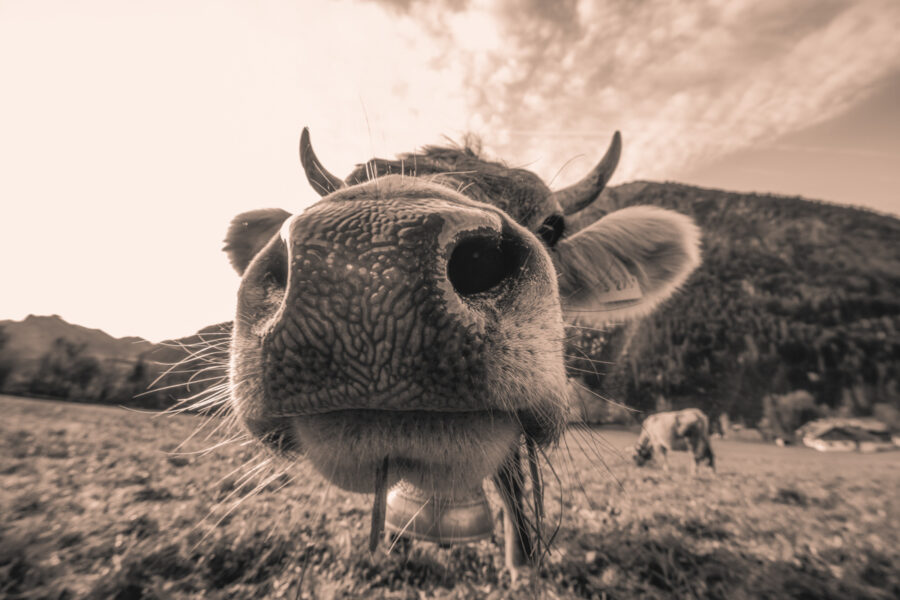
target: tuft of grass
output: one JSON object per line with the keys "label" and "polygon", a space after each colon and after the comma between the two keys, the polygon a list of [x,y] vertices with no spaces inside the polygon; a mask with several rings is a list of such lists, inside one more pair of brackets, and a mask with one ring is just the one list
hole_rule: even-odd
{"label": "tuft of grass", "polygon": [[778,488],[770,497],[769,501],[782,504],[806,507],[808,503],[806,495],[800,491],[790,488],[782,488]]}

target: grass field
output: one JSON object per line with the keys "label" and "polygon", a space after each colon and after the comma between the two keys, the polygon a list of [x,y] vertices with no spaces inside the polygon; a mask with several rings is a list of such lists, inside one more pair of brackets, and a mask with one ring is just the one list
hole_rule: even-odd
{"label": "grass field", "polygon": [[825,455],[803,448],[784,448],[732,441],[715,442],[720,473],[690,476],[687,455],[675,454],[670,471],[632,466],[620,450],[636,438],[628,432],[572,430],[551,457],[561,483],[546,469],[548,523],[562,522],[539,576],[512,586],[496,541],[444,549],[419,542],[403,553],[369,555],[366,547],[371,499],[330,488],[304,466],[272,465],[251,446],[225,445],[201,455],[224,438],[193,439],[177,452],[172,452],[201,422],[196,416],[157,416],[114,408],[0,397],[0,598],[295,598],[535,597],[900,598],[900,453]]}

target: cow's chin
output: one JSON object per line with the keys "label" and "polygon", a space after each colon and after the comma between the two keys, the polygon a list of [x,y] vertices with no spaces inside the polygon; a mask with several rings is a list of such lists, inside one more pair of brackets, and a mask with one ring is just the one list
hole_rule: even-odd
{"label": "cow's chin", "polygon": [[370,493],[374,491],[377,467],[388,457],[388,486],[402,479],[439,497],[468,493],[485,478],[494,474],[521,434],[522,426],[510,414],[486,412],[461,412],[451,413],[412,411],[347,410],[297,418],[294,425],[296,437],[306,456],[312,464],[327,480],[348,491]]}

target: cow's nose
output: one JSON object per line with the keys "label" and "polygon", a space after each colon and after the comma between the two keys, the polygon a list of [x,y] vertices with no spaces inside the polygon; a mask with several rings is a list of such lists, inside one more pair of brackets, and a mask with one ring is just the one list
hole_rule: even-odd
{"label": "cow's nose", "polygon": [[460,240],[450,253],[447,265],[447,276],[456,293],[463,298],[469,297],[499,289],[504,282],[514,279],[518,274],[527,255],[524,244],[519,240],[509,235],[500,236],[484,235],[476,235]]}

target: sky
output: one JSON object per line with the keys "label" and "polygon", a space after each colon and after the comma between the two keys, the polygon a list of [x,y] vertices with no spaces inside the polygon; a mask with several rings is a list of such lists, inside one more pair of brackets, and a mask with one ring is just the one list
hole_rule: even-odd
{"label": "sky", "polygon": [[670,180],[723,189],[801,195],[900,215],[900,3],[895,0],[642,0],[589,1],[415,0],[322,2],[276,1],[0,0],[0,320],[47,313],[118,336],[139,335],[154,341],[181,336],[232,317],[239,280],[220,248],[230,219],[242,211],[270,206],[297,212],[317,200],[301,172],[296,148],[302,126],[310,126],[315,151],[331,172],[344,176],[359,162],[474,133],[482,137],[485,153],[533,170],[557,187],[578,180],[602,155],[614,130],[621,130],[625,149],[613,184],[634,180]]}

